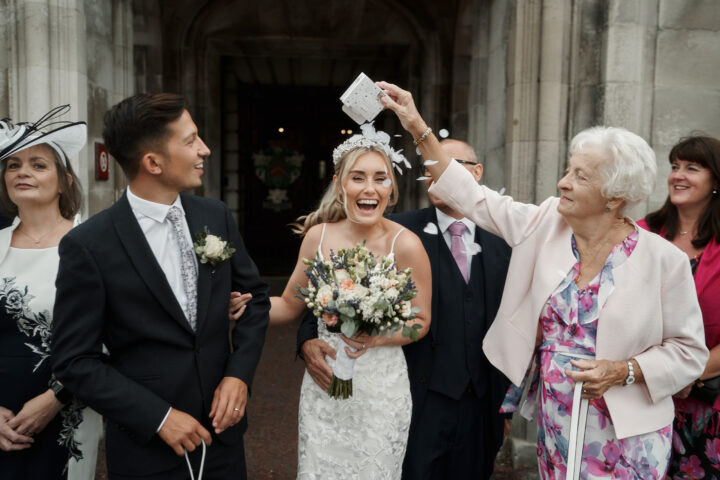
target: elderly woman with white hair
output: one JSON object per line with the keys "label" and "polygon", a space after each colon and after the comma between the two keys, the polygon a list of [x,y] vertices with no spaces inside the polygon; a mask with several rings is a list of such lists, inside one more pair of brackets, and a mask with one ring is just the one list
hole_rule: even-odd
{"label": "elderly woman with white hair", "polygon": [[694,290],[693,278],[685,255],[659,236],[640,229],[624,212],[650,195],[656,174],[655,154],[642,138],[622,128],[596,127],[580,132],[572,141],[567,171],[558,183],[560,197],[552,197],[537,205],[519,203],[475,182],[465,169],[448,159],[416,109],[410,93],[382,81],[378,84],[388,94],[380,100],[397,114],[404,128],[411,133],[424,158],[438,162],[428,166],[436,182],[429,191],[483,228],[503,238],[513,249],[502,304],[482,346],[488,359],[514,383],[505,402],[517,405],[524,389],[528,396],[520,411],[529,415],[531,404],[537,404],[539,469],[542,478],[663,478],[670,458],[673,414],[672,396],[701,375],[709,354],[704,344],[702,317]]}

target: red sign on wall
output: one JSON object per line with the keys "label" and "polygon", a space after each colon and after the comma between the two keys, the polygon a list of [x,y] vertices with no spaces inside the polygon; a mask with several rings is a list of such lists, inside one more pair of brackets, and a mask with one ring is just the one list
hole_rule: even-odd
{"label": "red sign on wall", "polygon": [[108,180],[109,176],[109,167],[110,159],[108,151],[103,143],[95,142],[95,176],[96,180]]}

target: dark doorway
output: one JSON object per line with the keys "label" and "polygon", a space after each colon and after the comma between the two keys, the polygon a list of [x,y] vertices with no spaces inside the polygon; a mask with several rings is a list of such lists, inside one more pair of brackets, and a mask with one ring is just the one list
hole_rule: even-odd
{"label": "dark doorway", "polygon": [[289,223],[315,209],[325,189],[332,179],[332,149],[357,130],[357,125],[342,112],[338,98],[342,92],[336,88],[329,87],[252,85],[237,83],[238,120],[237,131],[239,186],[238,220],[248,249],[263,276],[286,276],[290,274],[296,261],[301,239],[290,231]]}

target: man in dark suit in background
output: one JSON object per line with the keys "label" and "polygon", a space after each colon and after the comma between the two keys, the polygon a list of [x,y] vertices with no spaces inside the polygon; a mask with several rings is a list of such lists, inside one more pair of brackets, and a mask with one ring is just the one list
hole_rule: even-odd
{"label": "man in dark suit in background", "polygon": [[[492,473],[495,457],[509,426],[509,420],[498,412],[509,384],[508,380],[489,363],[482,351],[482,341],[496,314],[501,300],[511,249],[502,239],[481,229],[428,193],[433,207],[390,215],[390,219],[401,224],[419,236],[430,258],[433,282],[431,331],[425,338],[404,347],[408,367],[413,403],[413,412],[406,455],[403,467],[403,479],[488,479]],[[333,374],[325,359],[325,355],[335,356],[335,350],[317,337],[316,318],[309,313],[304,319],[298,332],[298,348],[312,377],[321,387],[326,388]],[[480,181],[483,169],[470,145],[456,140],[444,140],[441,146],[448,154],[466,167]],[[425,183],[429,187],[432,180],[428,178]]]}
{"label": "man in dark suit in background", "polygon": [[[60,260],[52,335],[52,360],[54,375],[77,397],[107,418],[107,462],[110,479],[148,478],[173,480],[191,478],[183,456],[187,450],[194,470],[198,472],[207,445],[204,480],[246,478],[243,437],[246,427],[245,408],[248,392],[261,353],[268,321],[269,301],[266,287],[246,249],[228,209],[221,202],[180,192],[199,187],[205,160],[210,154],[180,96],[169,94],[139,94],[122,101],[106,113],[103,136],[108,149],[127,175],[129,187],[117,203],[72,230],[59,244]],[[230,346],[228,309],[231,289],[251,293],[252,298],[233,330]],[[192,239],[204,231],[206,235],[204,253],[196,255]],[[103,356],[103,343],[109,352]]]}

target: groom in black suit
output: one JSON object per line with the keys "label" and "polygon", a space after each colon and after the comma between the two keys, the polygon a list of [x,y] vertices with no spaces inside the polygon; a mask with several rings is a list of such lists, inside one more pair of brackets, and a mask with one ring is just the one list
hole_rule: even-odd
{"label": "groom in black suit", "polygon": [[[205,443],[207,450],[203,479],[246,478],[243,437],[246,426],[245,407],[249,388],[261,353],[268,321],[269,302],[267,288],[248,254],[230,213],[223,203],[180,192],[200,187],[204,164],[209,152],[180,96],[169,94],[139,94],[122,101],[106,113],[103,136],[108,149],[127,175],[129,188],[113,206],[72,230],[59,244],[60,262],[52,334],[52,360],[54,375],[78,398],[107,418],[107,462],[110,479],[148,478],[173,480],[191,478],[183,456],[187,450],[197,479]],[[252,299],[230,333],[228,308],[232,289],[252,293]],[[207,232],[204,264],[193,250],[193,241],[200,232]]]}
{"label": "groom in black suit", "polygon": [[[422,241],[431,263],[433,292],[430,333],[419,341],[403,347],[407,362],[413,403],[412,417],[403,473],[403,480],[488,479],[492,473],[495,457],[509,426],[509,420],[498,412],[510,382],[489,363],[482,350],[482,341],[496,314],[501,300],[511,249],[502,239],[481,229],[430,194],[432,207],[387,216],[415,233]],[[334,349],[317,337],[316,320],[311,314],[305,317],[298,332],[298,349],[305,360],[309,373],[321,387],[325,387],[332,374],[324,355],[335,355]],[[482,167],[468,143],[446,139],[441,146],[447,153],[465,166],[479,182],[482,175]],[[461,239],[465,247],[465,255],[458,255],[461,264],[453,257],[452,236],[452,223],[463,223]]]}

